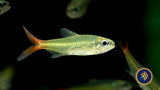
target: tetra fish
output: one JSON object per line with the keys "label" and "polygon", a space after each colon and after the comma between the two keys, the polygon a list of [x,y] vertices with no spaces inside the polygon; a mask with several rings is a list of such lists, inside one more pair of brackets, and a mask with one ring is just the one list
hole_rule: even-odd
{"label": "tetra fish", "polygon": [[24,27],[23,27],[29,39],[34,45],[31,46],[23,52],[22,53],[17,59],[19,61],[23,60],[25,58],[34,52],[38,50],[44,49],[48,51],[52,54],[51,58],[57,58],[62,56],[71,55],[85,56],[90,55],[94,55],[104,53],[114,48],[115,46],[115,45],[114,41],[108,38],[101,37],[101,36],[85,34],[87,35],[80,35],[76,33],[71,31],[71,30],[65,28],[61,28],[60,31],[63,38],[54,39],[48,40],[42,40],[38,39],[34,36]]}
{"label": "tetra fish", "polygon": [[90,79],[89,81],[83,84],[78,85],[67,88],[58,88],[58,90],[131,90],[132,86],[133,85],[129,82],[124,80],[121,80],[117,79],[119,80],[113,79],[102,79],[104,80],[98,79]]}
{"label": "tetra fish", "polygon": [[[124,54],[129,67],[129,71],[130,69],[129,73],[136,81],[136,77],[135,77],[138,70],[142,68],[145,68],[138,62],[137,61],[134,57],[133,57],[128,48],[128,43],[126,43],[126,46],[123,46],[121,42],[120,45]],[[144,90],[160,90],[160,85],[158,81],[157,81],[155,77],[153,77],[153,80],[147,85],[142,85],[138,83],[140,87]]]}
{"label": "tetra fish", "polygon": [[11,7],[9,3],[10,2],[8,2],[4,0],[0,0],[0,15],[1,15],[8,11],[8,9],[9,11]]}
{"label": "tetra fish", "polygon": [[66,9],[66,14],[69,18],[73,19],[77,19],[82,17],[86,14],[88,7],[89,3],[90,5],[91,0],[71,0],[68,5]]}

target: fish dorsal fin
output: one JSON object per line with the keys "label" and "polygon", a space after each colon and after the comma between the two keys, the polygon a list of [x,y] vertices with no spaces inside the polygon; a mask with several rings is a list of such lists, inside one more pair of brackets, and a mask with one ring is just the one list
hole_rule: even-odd
{"label": "fish dorsal fin", "polygon": [[61,28],[60,31],[62,37],[68,37],[76,35],[80,35],[66,28]]}

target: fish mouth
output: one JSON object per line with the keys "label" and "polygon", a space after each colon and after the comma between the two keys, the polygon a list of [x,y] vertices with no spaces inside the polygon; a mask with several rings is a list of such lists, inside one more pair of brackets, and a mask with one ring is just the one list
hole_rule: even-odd
{"label": "fish mouth", "polygon": [[111,47],[110,50],[114,49],[115,48],[115,44],[114,41],[112,45],[111,43]]}
{"label": "fish mouth", "polygon": [[111,48],[115,48],[115,42],[112,41],[111,44],[113,47]]}

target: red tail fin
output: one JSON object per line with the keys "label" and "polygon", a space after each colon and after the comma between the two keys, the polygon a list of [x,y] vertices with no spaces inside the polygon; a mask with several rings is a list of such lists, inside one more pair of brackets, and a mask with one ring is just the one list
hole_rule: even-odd
{"label": "red tail fin", "polygon": [[38,39],[34,36],[23,26],[24,30],[25,30],[26,34],[31,42],[32,43],[36,45],[33,45],[28,48],[24,51],[23,51],[21,55],[20,53],[20,56],[16,59],[19,61],[23,60],[25,58],[30,55],[34,52],[38,50],[42,49],[42,47],[40,47],[41,40]]}
{"label": "red tail fin", "polygon": [[123,43],[120,43],[120,47],[121,47],[124,54],[127,52],[128,48],[128,41],[124,47],[122,44]]}

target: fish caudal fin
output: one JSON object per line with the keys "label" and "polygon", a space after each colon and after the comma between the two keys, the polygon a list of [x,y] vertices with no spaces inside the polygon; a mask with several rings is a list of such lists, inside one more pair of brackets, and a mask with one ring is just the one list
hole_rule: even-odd
{"label": "fish caudal fin", "polygon": [[124,54],[128,51],[128,41],[124,47],[122,44],[123,43],[120,43],[120,47],[121,47]]}
{"label": "fish caudal fin", "polygon": [[21,55],[20,53],[20,55],[17,59],[17,61],[21,61],[22,60],[33,53],[34,52],[43,48],[40,46],[40,44],[42,40],[37,39],[35,36],[33,36],[23,25],[23,27],[25,31],[27,36],[31,42],[31,43],[35,44],[31,46],[24,51],[23,51]]}
{"label": "fish caudal fin", "polygon": [[33,53],[34,52],[38,50],[40,50],[40,48],[36,46],[30,46],[30,47],[26,49],[26,50],[21,53],[23,54],[19,54],[21,55],[17,58],[17,61],[21,61],[22,60]]}

